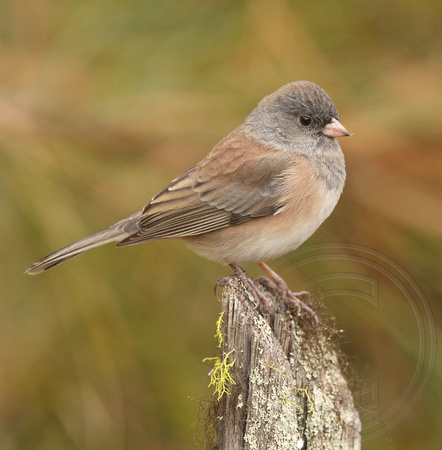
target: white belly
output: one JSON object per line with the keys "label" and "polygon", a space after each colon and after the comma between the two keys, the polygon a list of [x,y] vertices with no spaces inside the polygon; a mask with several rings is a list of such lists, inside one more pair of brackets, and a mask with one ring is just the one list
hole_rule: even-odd
{"label": "white belly", "polygon": [[[342,192],[335,190],[330,190],[321,194],[322,201],[308,220],[302,217],[297,220],[293,220],[291,215],[283,209],[278,215],[249,221],[240,225],[226,228],[189,240],[185,239],[186,243],[196,252],[212,260],[225,263],[236,263],[240,264],[261,262],[281,256],[297,248],[312,235],[333,210]],[[274,224],[278,220],[279,225],[275,228]]]}
{"label": "white belly", "polygon": [[315,217],[310,220],[301,220],[283,230],[276,232],[272,231],[266,232],[264,229],[255,239],[251,240],[247,249],[243,248],[236,256],[238,261],[242,255],[244,262],[258,262],[278,257],[296,249],[312,235],[332,212],[338,201],[340,193],[336,191],[329,191],[324,197],[324,201]]}

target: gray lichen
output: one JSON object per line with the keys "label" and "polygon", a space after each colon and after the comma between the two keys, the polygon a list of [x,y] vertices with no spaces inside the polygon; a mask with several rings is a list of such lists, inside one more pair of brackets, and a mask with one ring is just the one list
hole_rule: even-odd
{"label": "gray lichen", "polygon": [[312,327],[309,317],[294,317],[275,292],[267,292],[275,307],[271,315],[263,316],[256,307],[256,300],[237,279],[232,278],[226,285],[223,292],[222,307],[224,312],[223,339],[221,358],[234,348],[236,359],[232,372],[236,385],[232,387],[230,395],[226,395],[220,400],[218,414],[224,418],[217,423],[217,448],[224,449],[242,448],[249,449],[321,449],[326,448],[341,449],[360,449],[360,423],[350,390],[339,366],[340,357],[325,326]]}

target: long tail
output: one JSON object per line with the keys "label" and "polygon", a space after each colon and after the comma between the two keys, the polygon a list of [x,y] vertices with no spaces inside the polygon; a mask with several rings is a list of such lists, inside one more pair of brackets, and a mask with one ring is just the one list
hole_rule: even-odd
{"label": "long tail", "polygon": [[141,215],[141,211],[127,218],[106,229],[84,238],[62,248],[34,263],[25,273],[32,275],[38,274],[68,260],[78,255],[96,247],[112,242],[120,241],[140,230],[139,221]]}

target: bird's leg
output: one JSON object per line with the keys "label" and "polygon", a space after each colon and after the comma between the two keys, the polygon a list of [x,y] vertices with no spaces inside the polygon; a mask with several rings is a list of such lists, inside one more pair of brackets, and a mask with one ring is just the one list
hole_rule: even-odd
{"label": "bird's leg", "polygon": [[309,291],[291,292],[289,289],[284,279],[280,276],[264,262],[262,262],[258,264],[270,278],[277,287],[280,290],[284,292],[288,292],[287,291],[296,296],[303,297],[301,296],[309,295]]}
{"label": "bird's leg", "polygon": [[[267,313],[271,310],[272,303],[264,294],[255,284],[253,280],[240,266],[235,263],[229,263],[229,265],[232,269],[235,275],[246,287],[252,291],[252,292],[258,299],[262,305],[263,311]],[[223,285],[228,277],[224,277],[219,280],[218,281],[217,285]]]}
{"label": "bird's leg", "polygon": [[316,323],[320,322],[316,314],[312,309],[298,298],[310,294],[306,291],[296,292],[291,292],[283,278],[281,277],[266,264],[262,262],[258,264],[269,277],[274,284],[277,288],[282,294],[284,299],[288,304],[297,307],[298,313],[303,310],[309,313]]}

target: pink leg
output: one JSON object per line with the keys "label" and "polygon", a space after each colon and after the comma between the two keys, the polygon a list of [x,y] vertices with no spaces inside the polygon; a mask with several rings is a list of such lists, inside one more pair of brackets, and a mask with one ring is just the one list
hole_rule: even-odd
{"label": "pink leg", "polygon": [[258,264],[274,283],[279,290],[281,291],[284,298],[289,305],[295,306],[298,310],[298,314],[301,309],[308,312],[317,324],[319,322],[318,318],[315,312],[308,306],[298,298],[309,294],[307,291],[295,292],[291,292],[286,283],[281,277],[266,264],[262,262]]}

